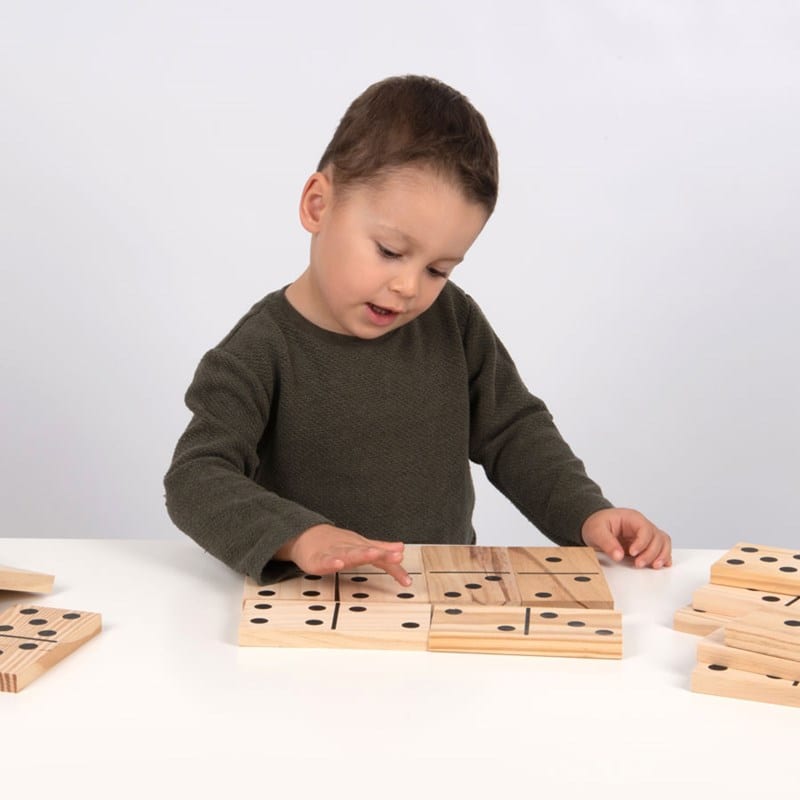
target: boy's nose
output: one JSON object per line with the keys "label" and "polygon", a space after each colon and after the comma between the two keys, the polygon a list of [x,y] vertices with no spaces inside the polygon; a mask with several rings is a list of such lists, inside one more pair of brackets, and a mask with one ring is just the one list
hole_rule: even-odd
{"label": "boy's nose", "polygon": [[411,269],[405,269],[397,272],[392,278],[389,283],[389,289],[394,292],[405,298],[412,298],[416,296],[418,291],[418,277],[415,271]]}

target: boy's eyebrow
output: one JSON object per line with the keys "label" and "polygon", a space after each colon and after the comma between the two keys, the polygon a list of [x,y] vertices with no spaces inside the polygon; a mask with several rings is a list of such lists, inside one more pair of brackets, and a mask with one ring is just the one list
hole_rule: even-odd
{"label": "boy's eyebrow", "polygon": [[[380,223],[379,227],[383,230],[387,231],[397,236],[402,239],[408,244],[419,247],[419,242],[413,237],[399,229],[393,226]],[[453,261],[460,264],[463,261],[463,257],[445,257],[438,260],[447,261]]]}

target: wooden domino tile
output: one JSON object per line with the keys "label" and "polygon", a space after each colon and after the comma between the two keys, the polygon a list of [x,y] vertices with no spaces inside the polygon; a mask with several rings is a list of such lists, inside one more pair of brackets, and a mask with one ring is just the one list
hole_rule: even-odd
{"label": "wooden domino tile", "polygon": [[521,600],[506,548],[498,547],[432,545],[422,547],[422,557],[430,602],[439,603],[496,606],[508,605],[520,606]]}
{"label": "wooden domino tile", "polygon": [[711,583],[748,588],[793,595],[800,595],[800,552],[792,550],[766,547],[747,543],[739,543],[711,566]]}
{"label": "wooden domino tile", "polygon": [[762,675],[768,675],[790,680],[800,680],[800,662],[790,660],[732,647],[725,644],[725,631],[720,628],[709,634],[699,641],[697,651],[698,663],[719,665],[742,671],[756,673]]}
{"label": "wooden domino tile", "polygon": [[535,608],[506,606],[496,607],[436,605],[433,612],[428,643],[428,650],[437,651],[540,655],[566,657],[622,658],[622,617],[618,612],[595,609],[574,609],[544,610]]}
{"label": "wooden domino tile", "polygon": [[395,604],[383,603],[361,604],[342,602],[312,602],[275,600],[272,604],[245,602],[239,630],[239,644],[247,646],[277,646],[288,647],[386,649],[407,649],[426,650],[431,609],[429,604]]}
{"label": "wooden domino tile", "polygon": [[783,594],[752,589],[712,584],[708,584],[697,589],[693,595],[691,604],[694,609],[736,617],[758,610],[786,609],[794,605],[800,610],[800,596]]}
{"label": "wooden domino tile", "polygon": [[52,591],[54,576],[0,565],[0,590],[37,593],[48,593]]}
{"label": "wooden domino tile", "polygon": [[335,599],[343,601],[382,602],[423,603],[429,602],[427,584],[422,562],[421,545],[407,545],[404,549],[403,567],[412,579],[412,585],[404,588],[392,577],[379,568],[369,565],[350,570],[344,570],[338,573]]}
{"label": "wooden domino tile", "polygon": [[336,580],[335,575],[322,576],[309,574],[305,574],[272,584],[260,585],[249,577],[245,577],[244,590],[244,601],[248,600],[268,602],[274,600],[307,600],[333,601],[335,597]]}
{"label": "wooden domino tile", "polygon": [[731,621],[734,617],[694,609],[690,605],[676,610],[673,620],[673,627],[675,631],[704,636],[719,629]]}
{"label": "wooden domino tile", "polygon": [[613,609],[614,601],[595,553],[591,548],[583,547],[510,547],[507,552],[521,598],[522,605],[541,606],[555,606],[565,608],[590,608]]}
{"label": "wooden domino tile", "polygon": [[725,643],[729,646],[800,662],[800,608],[794,613],[782,611],[765,612],[761,611],[752,613],[734,620],[725,626]]}
{"label": "wooden domino tile", "polygon": [[691,678],[691,689],[696,692],[726,697],[800,707],[800,681],[793,681],[767,675],[758,674],[730,668],[723,665],[699,663],[693,670]]}
{"label": "wooden domino tile", "polygon": [[16,605],[0,613],[0,691],[17,692],[23,688],[101,631],[101,616],[96,613],[34,606]]}

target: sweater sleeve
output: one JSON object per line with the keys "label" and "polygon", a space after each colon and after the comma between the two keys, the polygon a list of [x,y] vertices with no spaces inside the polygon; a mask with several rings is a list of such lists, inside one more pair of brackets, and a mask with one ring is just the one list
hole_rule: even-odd
{"label": "sweater sleeve", "polygon": [[296,566],[290,562],[272,561],[273,555],[284,542],[312,526],[329,520],[260,486],[254,479],[259,463],[257,447],[269,420],[270,392],[262,377],[235,355],[217,347],[204,355],[186,395],[186,404],[194,415],[176,447],[172,463],[164,479],[167,510],[175,525],[209,552],[235,570],[249,575],[262,584],[298,574]]}
{"label": "sweater sleeve", "polygon": [[589,478],[582,463],[574,454],[559,432],[545,404],[528,392],[509,354],[474,301],[469,297],[469,314],[464,332],[464,344],[470,383],[470,458],[483,466],[488,478],[539,530],[559,546],[582,546],[581,529],[584,521],[595,511],[612,506],[596,483]]}

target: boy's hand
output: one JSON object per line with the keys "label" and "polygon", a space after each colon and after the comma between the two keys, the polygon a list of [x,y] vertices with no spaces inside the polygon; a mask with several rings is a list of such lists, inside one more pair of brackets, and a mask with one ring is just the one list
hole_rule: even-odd
{"label": "boy's hand", "polygon": [[403,542],[387,542],[368,539],[352,531],[325,524],[321,524],[308,529],[282,546],[275,555],[275,559],[293,561],[306,573],[322,575],[368,564],[381,568],[403,586],[411,586],[412,579],[401,565],[404,547]]}
{"label": "boy's hand", "polygon": [[598,549],[616,561],[621,561],[626,554],[632,557],[637,568],[651,565],[655,570],[672,564],[670,536],[658,528],[639,512],[629,509],[612,508],[598,511],[587,518],[582,527],[581,533],[585,544]]}

